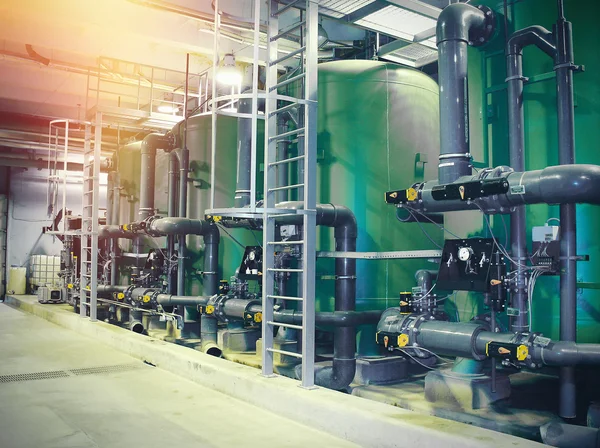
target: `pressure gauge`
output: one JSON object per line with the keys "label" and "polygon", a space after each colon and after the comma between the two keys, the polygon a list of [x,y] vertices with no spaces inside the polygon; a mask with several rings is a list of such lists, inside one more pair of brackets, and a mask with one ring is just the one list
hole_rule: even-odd
{"label": "pressure gauge", "polygon": [[473,254],[473,250],[469,247],[460,247],[458,251],[458,256],[459,260],[465,262],[469,260],[472,256]]}
{"label": "pressure gauge", "polygon": [[254,261],[256,256],[255,252],[253,251],[251,251],[250,253],[249,251],[248,258],[250,261]]}

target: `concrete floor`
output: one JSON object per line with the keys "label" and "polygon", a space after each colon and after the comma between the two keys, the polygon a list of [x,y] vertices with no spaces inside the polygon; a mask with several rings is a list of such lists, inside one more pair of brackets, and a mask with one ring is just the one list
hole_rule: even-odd
{"label": "concrete floor", "polygon": [[[0,448],[162,447],[169,446],[194,447],[273,447],[348,447],[356,445],[292,421],[142,362],[91,339],[0,303]],[[48,372],[44,375],[9,376],[42,373]],[[36,376],[52,377],[39,380]]]}

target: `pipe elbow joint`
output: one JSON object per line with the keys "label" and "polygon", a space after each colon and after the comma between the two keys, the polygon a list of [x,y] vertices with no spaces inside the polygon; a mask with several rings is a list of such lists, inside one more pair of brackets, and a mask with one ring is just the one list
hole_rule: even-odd
{"label": "pipe elbow joint", "polygon": [[354,378],[356,370],[356,358],[347,359],[333,358],[333,366],[320,369],[315,372],[315,384],[334,390],[341,390],[346,388],[350,385]]}
{"label": "pipe elbow joint", "polygon": [[463,3],[456,3],[450,5],[443,9],[438,18],[436,29],[436,35],[437,45],[445,41],[452,40],[460,40],[475,46],[481,45],[489,41],[495,30],[495,15],[491,9],[481,5],[476,7]]}
{"label": "pipe elbow joint", "polygon": [[174,135],[171,133],[164,135],[156,133],[151,133],[146,136],[142,141],[141,146],[141,154],[155,155],[158,148],[163,149],[167,151],[171,151],[175,147],[175,142]]}
{"label": "pipe elbow joint", "polygon": [[536,25],[524,28],[512,34],[507,43],[506,50],[506,55],[521,55],[523,48],[532,45],[534,45],[554,59],[556,51],[553,33],[541,26]]}
{"label": "pipe elbow joint", "polygon": [[206,222],[205,230],[203,234],[204,242],[206,244],[220,244],[220,233],[218,227],[214,224]]}

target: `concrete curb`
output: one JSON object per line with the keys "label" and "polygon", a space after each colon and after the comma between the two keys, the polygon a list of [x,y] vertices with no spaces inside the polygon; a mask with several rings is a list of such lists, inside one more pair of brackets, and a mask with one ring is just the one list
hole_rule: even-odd
{"label": "concrete curb", "polygon": [[103,322],[92,323],[67,310],[51,305],[41,305],[32,297],[7,296],[6,303],[14,307],[99,341],[131,356],[143,360],[163,369],[232,397],[255,405],[285,417],[365,447],[445,447],[449,448],[516,447],[540,447],[545,445],[508,435],[398,408],[321,388],[309,391],[298,387],[298,382],[284,377],[264,378],[254,368],[217,358],[180,346],[137,334]]}

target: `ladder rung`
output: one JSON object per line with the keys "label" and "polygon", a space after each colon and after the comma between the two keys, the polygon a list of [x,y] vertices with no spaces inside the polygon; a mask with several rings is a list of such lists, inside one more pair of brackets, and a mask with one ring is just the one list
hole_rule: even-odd
{"label": "ladder rung", "polygon": [[270,41],[273,42],[291,32],[301,27],[306,24],[306,20],[302,20],[304,21],[298,22],[282,30],[276,35],[270,38]]}
{"label": "ladder rung", "polygon": [[304,301],[304,298],[302,297],[285,296],[275,295],[267,295],[267,298],[274,299],[285,300],[300,301]]}
{"label": "ladder rung", "polygon": [[302,359],[302,354],[297,353],[273,348],[267,348],[266,350],[272,353],[278,353],[278,354],[290,356]]}
{"label": "ladder rung", "polygon": [[269,268],[266,270],[273,272],[278,272],[297,273],[303,273],[303,269],[282,268]]}
{"label": "ladder rung", "polygon": [[304,240],[301,240],[297,241],[281,241],[269,242],[266,244],[271,245],[300,245],[304,244]]}
{"label": "ladder rung", "polygon": [[301,184],[297,184],[285,186],[277,187],[269,189],[268,190],[269,192],[273,192],[287,190],[304,187],[304,185],[302,182]]}
{"label": "ladder rung", "polygon": [[287,163],[291,163],[296,161],[301,160],[305,158],[305,155],[304,154],[290,158],[277,161],[270,163],[269,162],[269,166],[274,166],[283,164]]}
{"label": "ladder rung", "polygon": [[306,46],[304,46],[287,54],[269,63],[269,66],[274,66],[301,53],[305,51],[306,50]]}
{"label": "ladder rung", "polygon": [[278,89],[279,88],[304,78],[306,74],[305,73],[301,73],[301,74],[294,76],[274,85],[274,86],[270,87],[268,91],[273,91]]}
{"label": "ladder rung", "polygon": [[286,328],[294,329],[298,330],[302,330],[302,326],[291,324],[276,322],[272,321],[268,321],[267,324],[269,325],[276,326],[280,326]]}
{"label": "ladder rung", "polygon": [[273,17],[275,17],[283,13],[287,10],[293,7],[301,1],[303,0],[296,0],[289,3],[275,11],[270,15]]}
{"label": "ladder rung", "polygon": [[295,108],[298,107],[303,106],[303,104],[299,103],[294,103],[287,105],[275,110],[268,115],[271,116],[282,113]]}
{"label": "ladder rung", "polygon": [[281,139],[292,135],[296,135],[301,133],[304,131],[304,127],[302,127],[290,131],[279,134],[269,138],[269,141],[272,141]]}

